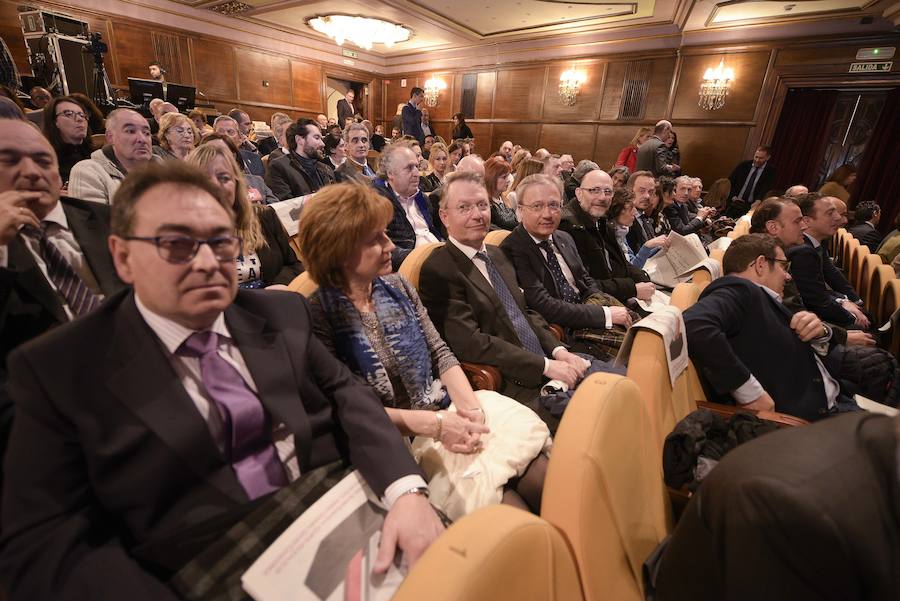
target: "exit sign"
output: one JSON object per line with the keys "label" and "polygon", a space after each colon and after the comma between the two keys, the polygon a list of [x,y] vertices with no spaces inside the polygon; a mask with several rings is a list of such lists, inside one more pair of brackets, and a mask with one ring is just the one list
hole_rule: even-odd
{"label": "exit sign", "polygon": [[891,60],[886,62],[869,62],[851,63],[849,71],[851,73],[878,73],[891,72],[893,63]]}
{"label": "exit sign", "polygon": [[342,49],[342,54],[344,57],[353,58],[358,58],[358,53],[355,51],[348,49]]}

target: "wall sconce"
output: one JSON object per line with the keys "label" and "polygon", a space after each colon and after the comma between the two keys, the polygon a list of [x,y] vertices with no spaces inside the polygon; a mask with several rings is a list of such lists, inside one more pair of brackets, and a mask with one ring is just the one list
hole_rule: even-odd
{"label": "wall sconce", "polygon": [[440,91],[446,89],[447,85],[443,80],[439,79],[432,75],[432,78],[426,81],[424,87],[425,101],[427,106],[432,107],[436,107]]}
{"label": "wall sconce", "polygon": [[569,106],[575,105],[578,92],[580,91],[580,87],[586,80],[586,75],[582,72],[576,71],[574,67],[566,71],[560,76],[559,93],[560,100],[564,105]]}
{"label": "wall sconce", "polygon": [[698,105],[705,110],[712,111],[722,108],[725,104],[729,90],[730,84],[734,81],[735,77],[733,69],[724,65],[724,58],[722,58],[719,64],[715,69],[711,68],[706,68],[700,88]]}

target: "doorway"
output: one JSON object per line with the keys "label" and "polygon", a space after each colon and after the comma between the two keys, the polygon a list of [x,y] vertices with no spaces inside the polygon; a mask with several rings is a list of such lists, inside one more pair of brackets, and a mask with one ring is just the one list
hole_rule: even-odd
{"label": "doorway", "polygon": [[337,103],[344,98],[349,90],[353,90],[355,95],[354,103],[353,103],[356,113],[361,115],[363,119],[367,118],[368,96],[368,85],[365,83],[346,80],[328,76],[326,79],[326,116],[330,119],[337,119],[338,114],[337,107]]}
{"label": "doorway", "polygon": [[868,90],[839,90],[830,122],[823,158],[815,176],[814,189],[819,189],[830,175],[839,167],[846,164],[858,168],[863,157],[866,146],[873,133],[874,129],[885,103],[888,91],[884,89]]}

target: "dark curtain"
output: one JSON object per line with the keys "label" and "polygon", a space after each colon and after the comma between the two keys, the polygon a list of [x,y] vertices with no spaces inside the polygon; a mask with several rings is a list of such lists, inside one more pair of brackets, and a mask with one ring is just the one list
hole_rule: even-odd
{"label": "dark curtain", "polygon": [[900,130],[900,87],[890,91],[876,125],[868,142],[859,168],[855,192],[852,198],[857,201],[875,200],[882,207],[882,215],[879,227],[883,234],[893,229],[893,223],[900,209],[900,147],[897,140],[897,135]]}
{"label": "dark curtain", "polygon": [[772,159],[777,168],[776,175],[775,188],[784,189],[792,185],[801,184],[812,187],[823,158],[834,107],[838,94],[837,90],[790,89],[785,99],[772,144]]}

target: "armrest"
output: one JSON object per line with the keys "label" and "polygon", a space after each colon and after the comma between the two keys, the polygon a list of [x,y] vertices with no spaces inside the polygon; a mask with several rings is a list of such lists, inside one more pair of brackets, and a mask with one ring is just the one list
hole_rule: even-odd
{"label": "armrest", "polygon": [[498,369],[489,365],[461,362],[460,365],[475,390],[485,390],[498,391],[502,383],[502,377]]}
{"label": "armrest", "polygon": [[557,324],[549,324],[549,328],[554,334],[558,340],[563,341],[565,340],[565,335],[564,328]]}
{"label": "armrest", "polygon": [[724,417],[729,417],[738,413],[751,413],[763,420],[774,423],[778,428],[787,427],[793,427],[806,425],[810,422],[801,418],[786,414],[772,411],[759,411],[741,408],[741,407],[705,401],[698,401],[696,407],[713,411]]}

